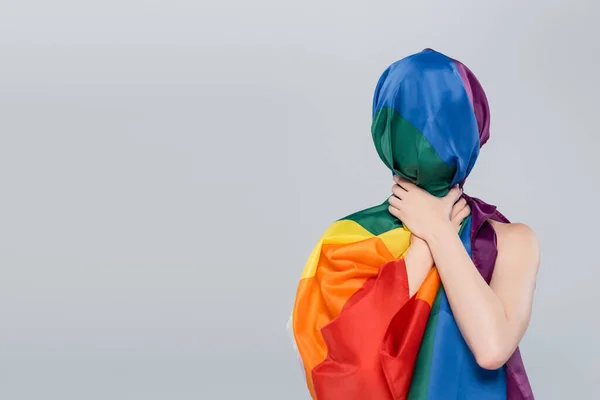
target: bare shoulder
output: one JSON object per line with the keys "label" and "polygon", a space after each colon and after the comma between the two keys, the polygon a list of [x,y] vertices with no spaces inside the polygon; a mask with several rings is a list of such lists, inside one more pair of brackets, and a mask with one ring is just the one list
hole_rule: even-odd
{"label": "bare shoulder", "polygon": [[527,246],[533,246],[537,249],[539,247],[536,234],[529,226],[523,223],[506,223],[493,220],[489,220],[496,233],[499,244],[502,243],[511,247],[519,244]]}
{"label": "bare shoulder", "polygon": [[[496,232],[498,249],[498,255],[499,259],[507,259],[514,260],[518,258],[520,262],[516,263],[521,266],[527,265],[530,268],[536,271],[539,266],[540,250],[539,242],[535,233],[528,225],[521,223],[506,223],[490,220],[489,221]],[[515,265],[515,263],[510,264]]]}

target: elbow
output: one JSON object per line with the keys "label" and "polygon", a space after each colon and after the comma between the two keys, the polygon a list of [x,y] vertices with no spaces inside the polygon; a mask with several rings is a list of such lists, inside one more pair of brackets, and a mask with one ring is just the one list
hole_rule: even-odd
{"label": "elbow", "polygon": [[504,366],[508,358],[500,346],[487,346],[486,348],[474,353],[475,358],[478,365],[482,368],[488,370],[496,370]]}
{"label": "elbow", "polygon": [[487,357],[482,357],[476,358],[477,364],[482,368],[488,370],[496,370],[500,368],[505,364],[506,360],[502,359],[501,357],[495,356],[485,356]]}

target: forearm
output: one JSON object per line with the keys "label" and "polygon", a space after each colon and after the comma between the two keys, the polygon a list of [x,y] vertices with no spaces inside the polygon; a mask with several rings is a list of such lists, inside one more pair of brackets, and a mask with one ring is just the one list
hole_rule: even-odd
{"label": "forearm", "polygon": [[495,369],[501,366],[512,352],[509,348],[510,338],[507,319],[503,304],[493,291],[484,280],[476,268],[455,230],[449,224],[443,226],[427,241],[440,276],[455,318],[463,336],[481,366],[490,369]]}
{"label": "forearm", "polygon": [[420,239],[417,239],[412,242],[408,251],[404,259],[406,265],[409,287],[409,297],[413,296],[419,288],[433,266],[433,259],[429,248],[426,242]]}

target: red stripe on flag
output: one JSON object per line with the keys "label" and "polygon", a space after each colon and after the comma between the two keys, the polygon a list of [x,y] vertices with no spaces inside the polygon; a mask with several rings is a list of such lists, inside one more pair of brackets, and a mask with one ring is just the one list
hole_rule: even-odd
{"label": "red stripe on flag", "polygon": [[[405,399],[408,393],[417,356],[431,308],[428,302],[415,296],[409,300],[408,280],[405,262],[401,259],[386,263],[380,270],[378,276],[370,279],[347,301],[339,316],[323,327],[321,331],[328,350],[327,358],[313,369],[312,375],[317,400],[392,400]],[[437,279],[429,279],[428,283],[437,285]]]}
{"label": "red stripe on flag", "polygon": [[312,374],[317,400],[351,400],[355,399],[386,400],[393,400],[392,394],[388,386],[381,364],[381,346],[389,325],[396,314],[408,301],[408,280],[404,260],[394,260],[382,266],[377,277],[367,280],[361,289],[348,300],[339,316],[321,329],[328,351],[327,358],[313,369]]}
{"label": "red stripe on flag", "polygon": [[382,366],[389,387],[394,399],[399,400],[406,399],[411,385],[414,369],[432,306],[427,302],[415,296],[409,300],[405,306],[396,314],[389,326],[382,345]]}

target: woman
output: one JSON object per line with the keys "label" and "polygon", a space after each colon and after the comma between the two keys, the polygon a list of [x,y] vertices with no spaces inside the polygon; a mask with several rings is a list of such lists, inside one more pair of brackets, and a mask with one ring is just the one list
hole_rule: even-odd
{"label": "woman", "polygon": [[489,115],[487,99],[477,79],[463,64],[435,51],[428,49],[392,64],[381,76],[374,94],[372,134],[379,157],[394,174],[393,195],[382,204],[345,217],[329,227],[310,256],[299,283],[292,318],[293,332],[311,396],[317,400],[460,399],[534,399],[517,347],[528,326],[539,261],[539,248],[534,234],[526,225],[509,223],[493,206],[462,193],[462,187],[489,135]]}

